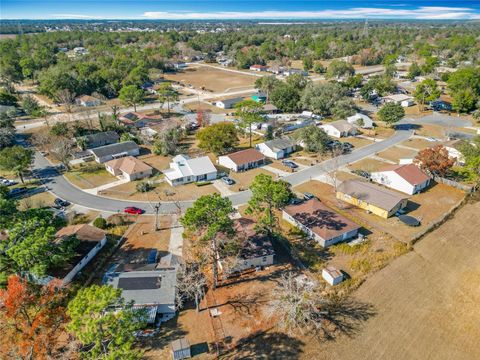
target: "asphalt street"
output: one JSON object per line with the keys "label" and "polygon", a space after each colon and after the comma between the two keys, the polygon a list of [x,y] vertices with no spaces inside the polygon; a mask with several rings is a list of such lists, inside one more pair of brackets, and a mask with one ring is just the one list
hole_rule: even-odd
{"label": "asphalt street", "polygon": [[[66,180],[48,161],[40,152],[36,152],[33,166],[34,170],[34,175],[43,181],[48,190],[58,197],[81,206],[102,211],[117,212],[121,211],[128,206],[135,206],[143,209],[148,215],[155,212],[150,202],[128,201],[118,200],[90,194],[78,188]],[[294,186],[301,184],[319,176],[326,175],[334,169],[339,168],[367,157],[408,139],[413,133],[409,130],[398,130],[393,136],[389,138],[358,149],[352,152],[318,164],[306,169],[305,169],[281,178]],[[248,190],[228,196],[234,206],[238,206],[247,203],[252,193]],[[172,214],[178,211],[177,204],[170,202],[161,202],[159,213]],[[192,205],[193,201],[181,201],[179,204],[183,210]]]}

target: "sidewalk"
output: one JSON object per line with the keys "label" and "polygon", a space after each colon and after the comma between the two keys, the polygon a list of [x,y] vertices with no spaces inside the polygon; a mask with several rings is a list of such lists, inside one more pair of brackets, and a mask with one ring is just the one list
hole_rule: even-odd
{"label": "sidewalk", "polygon": [[88,189],[84,189],[82,190],[91,194],[96,195],[100,192],[107,189],[129,182],[129,180],[127,179],[122,179],[106,184],[93,188]]}

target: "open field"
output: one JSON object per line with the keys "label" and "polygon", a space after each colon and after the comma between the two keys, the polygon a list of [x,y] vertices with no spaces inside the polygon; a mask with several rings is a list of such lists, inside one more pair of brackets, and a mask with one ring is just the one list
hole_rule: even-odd
{"label": "open field", "polygon": [[366,158],[347,166],[352,170],[362,170],[370,172],[373,172],[385,166],[391,165],[387,162],[382,161],[375,159],[370,158]]}
{"label": "open field", "polygon": [[343,336],[332,342],[326,342],[320,345],[315,341],[310,341],[303,349],[302,358],[326,360],[380,359],[417,360],[424,359],[451,360],[467,360],[480,358],[480,348],[477,343],[480,333],[480,245],[477,239],[479,223],[480,202],[468,204],[458,211],[453,218],[415,245],[413,251],[397,259],[367,280],[354,295],[357,300],[372,304],[376,312],[375,316],[350,337]]}
{"label": "open field", "polygon": [[18,206],[20,209],[39,208],[50,206],[52,206],[56,197],[50,193],[45,191],[40,193],[34,194],[33,195],[21,198],[18,202]]}
{"label": "open field", "polygon": [[405,141],[400,144],[401,145],[413,148],[419,149],[420,150],[429,147],[433,146],[435,143],[423,139],[417,138],[411,138]]}
{"label": "open field", "polygon": [[360,148],[373,143],[373,141],[371,140],[357,137],[349,136],[351,137],[347,137],[340,139],[343,142],[348,142],[352,144],[355,148],[355,149]]}
{"label": "open field", "polygon": [[209,67],[195,67],[191,66],[184,70],[184,71],[172,74],[165,74],[165,78],[172,81],[176,81],[188,86],[190,84],[196,88],[200,88],[204,87],[206,90],[214,92],[224,92],[230,89],[233,90],[239,90],[253,86],[256,79],[255,77],[248,75],[244,75],[237,73],[224,71],[220,69],[216,69]]}
{"label": "open field", "polygon": [[81,169],[76,170],[74,169],[71,171],[69,171],[63,174],[71,183],[78,187],[82,189],[87,189],[96,187],[113,182],[119,180],[104,169],[99,169],[93,172],[89,172],[81,171]]}
{"label": "open field", "polygon": [[379,153],[378,154],[379,157],[392,161],[399,163],[399,160],[405,158],[413,158],[417,155],[417,151],[398,147],[394,146],[386,150]]}
{"label": "open field", "polygon": [[264,169],[260,168],[255,168],[247,171],[237,173],[232,171],[229,173],[229,177],[233,179],[236,183],[228,188],[233,191],[240,191],[248,189],[248,188],[255,177],[260,174],[265,174],[274,177],[275,175],[268,171]]}

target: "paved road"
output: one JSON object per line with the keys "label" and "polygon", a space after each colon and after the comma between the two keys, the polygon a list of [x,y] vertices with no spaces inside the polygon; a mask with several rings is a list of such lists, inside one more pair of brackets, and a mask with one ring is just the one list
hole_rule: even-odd
{"label": "paved road", "polygon": [[[149,202],[140,202],[117,200],[93,195],[85,192],[71,184],[52,167],[48,161],[38,152],[36,152],[34,163],[34,174],[44,181],[45,185],[52,193],[61,198],[85,207],[103,211],[117,212],[128,206],[136,206],[142,208],[149,214],[153,213],[153,209]],[[282,178],[294,186],[301,184],[319,176],[324,175],[333,170],[362,159],[408,139],[413,133],[408,130],[399,130],[391,137],[383,141],[372,144],[358,149],[348,154],[340,156],[334,160],[329,160],[308,168],[286,176]],[[248,190],[228,196],[234,206],[241,205],[247,203],[252,193]],[[178,209],[174,203],[168,202],[162,202],[160,212],[166,214],[176,213]],[[180,204],[183,210],[191,206],[193,201],[182,201]]]}

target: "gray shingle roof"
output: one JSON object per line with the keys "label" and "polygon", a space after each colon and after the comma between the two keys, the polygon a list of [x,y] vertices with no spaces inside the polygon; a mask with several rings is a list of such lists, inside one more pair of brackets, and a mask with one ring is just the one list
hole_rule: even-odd
{"label": "gray shingle roof", "polygon": [[119,138],[119,135],[114,131],[105,131],[107,132],[103,132],[87,135],[85,137],[86,139],[88,144],[93,143],[101,142],[106,143],[114,143],[118,142]]}
{"label": "gray shingle roof", "polygon": [[294,146],[294,143],[288,139],[284,138],[280,139],[276,139],[265,142],[265,145],[274,151],[284,150],[286,149]]}
{"label": "gray shingle roof", "polygon": [[125,142],[117,143],[104,146],[89,150],[95,155],[95,156],[100,157],[117,154],[124,152],[132,151],[133,150],[138,149],[138,145],[133,141],[127,141]]}

